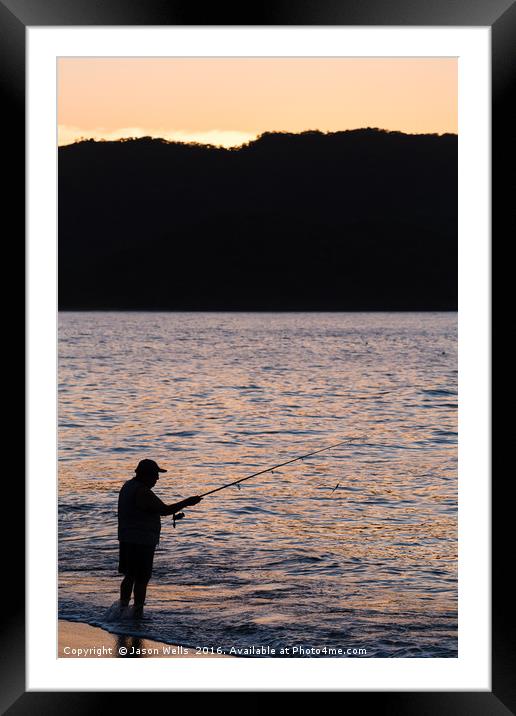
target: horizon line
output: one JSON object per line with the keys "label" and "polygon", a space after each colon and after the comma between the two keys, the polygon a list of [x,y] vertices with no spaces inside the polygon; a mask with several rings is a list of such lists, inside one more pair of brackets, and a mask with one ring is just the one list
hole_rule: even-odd
{"label": "horizon line", "polygon": [[108,144],[134,142],[145,140],[158,141],[165,144],[215,148],[229,151],[237,150],[250,145],[258,141],[263,137],[269,135],[278,135],[299,136],[311,134],[317,134],[327,136],[339,134],[370,131],[385,134],[399,134],[412,137],[421,137],[425,136],[440,137],[450,136],[458,137],[458,133],[452,132],[409,132],[368,126],[366,127],[358,127],[341,130],[326,130],[309,129],[298,132],[286,130],[268,130],[259,133],[253,138],[238,144],[225,145],[193,140],[168,139],[163,136],[156,135],[126,136],[110,139],[85,136],[68,143],[58,144],[58,149],[86,143]]}

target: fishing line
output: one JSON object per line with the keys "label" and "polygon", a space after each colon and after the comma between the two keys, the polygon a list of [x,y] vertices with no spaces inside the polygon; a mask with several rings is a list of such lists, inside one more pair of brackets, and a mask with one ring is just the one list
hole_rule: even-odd
{"label": "fishing line", "polygon": [[342,445],[352,443],[361,439],[352,437],[334,444],[309,453],[304,455],[298,456],[282,463],[272,466],[240,479],[201,494],[200,497],[204,497],[240,483],[258,476],[275,470],[276,469],[295,462]]}

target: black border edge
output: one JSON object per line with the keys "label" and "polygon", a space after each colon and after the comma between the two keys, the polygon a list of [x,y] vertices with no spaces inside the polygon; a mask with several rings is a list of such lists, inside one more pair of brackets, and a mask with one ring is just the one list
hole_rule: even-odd
{"label": "black border edge", "polygon": [[[9,245],[10,255],[8,261],[4,260],[4,267],[10,266],[14,257],[25,263],[25,25],[0,2],[0,123],[3,140],[3,157],[4,180],[1,197],[2,219],[4,230],[4,252]],[[8,486],[7,501],[18,506],[19,520],[12,535],[15,539],[6,540],[2,556],[2,567],[4,590],[7,585],[1,619],[2,647],[0,651],[0,711],[25,691],[25,534],[21,508],[25,503],[25,488],[21,465],[16,465]],[[4,336],[9,336],[9,343],[14,346],[12,367],[20,362],[24,343],[23,324],[20,320],[6,315],[7,320],[4,326]],[[25,297],[12,295],[13,288],[7,284],[4,293],[4,304],[10,314],[14,303],[21,304],[23,317],[25,313]],[[15,418],[13,403],[8,416],[12,438],[18,431],[19,418]],[[24,405],[23,375],[16,387],[16,401]],[[4,519],[9,515],[6,508]],[[23,446],[19,454],[23,456]]]}
{"label": "black border edge", "polygon": [[15,14],[24,25],[36,26],[97,25],[282,25],[372,25],[491,26],[511,5],[514,0],[434,0],[427,2],[420,0],[363,0],[352,2],[341,0],[318,0],[314,3],[303,0],[276,0],[272,2],[251,5],[228,3],[193,3],[188,0],[108,0],[93,2],[89,0],[0,0],[8,8]]}
{"label": "black border edge", "polygon": [[[516,72],[516,4],[504,0],[436,0],[432,3],[376,0],[364,0],[359,4],[326,0],[309,6],[301,2],[295,7],[283,0],[258,12],[249,12],[253,17],[238,16],[217,6],[216,18],[213,11],[201,16],[199,8],[161,0],[147,0],[145,4],[130,0],[111,0],[102,4],[75,0],[0,0],[0,97],[9,114],[1,113],[4,134],[16,148],[16,161],[9,166],[9,182],[4,192],[4,216],[25,227],[25,172],[24,151],[17,148],[25,146],[25,27],[41,25],[184,25],[188,24],[241,25],[434,25],[492,26],[492,90],[493,94],[492,193],[493,235],[502,241],[504,228],[510,225],[512,198],[506,179],[513,167],[514,144],[508,152],[504,139],[513,134],[509,109]],[[510,509],[500,486],[493,482],[493,577],[498,586],[493,589],[493,633],[492,692],[345,692],[346,706],[358,697],[361,705],[378,706],[385,714],[465,714],[478,716],[516,713],[516,689],[513,676],[516,671],[516,662],[510,628],[513,610],[511,591],[503,588],[507,564],[506,549],[512,542]],[[11,558],[17,579],[12,581],[10,599],[19,608],[8,611],[9,622],[3,626],[3,648],[0,654],[2,712],[15,716],[37,712],[48,714],[69,710],[77,714],[89,713],[95,707],[101,714],[120,702],[120,692],[25,692],[25,657],[24,570],[14,567],[24,562],[24,534],[19,533],[17,543],[18,553]],[[20,505],[24,502],[24,485],[12,484],[12,495]],[[130,693],[134,706],[142,702],[140,693]],[[18,244],[25,246],[21,236]]]}
{"label": "black border edge", "polygon": [[[372,709],[376,712],[385,716],[455,716],[463,714],[467,716],[511,716],[511,712],[492,694],[485,692],[339,692],[339,708],[349,712],[352,708],[357,713],[363,713]],[[129,708],[128,713],[145,713],[150,707],[151,696],[165,696],[169,702],[167,711],[177,707],[184,702],[180,693],[173,693],[174,704],[170,705],[170,695],[162,692],[115,692],[31,692],[23,695],[7,712],[9,716],[33,716],[39,714],[58,716],[72,714],[76,716],[91,716],[92,712],[111,716],[117,708]],[[255,709],[261,707],[268,708],[267,692],[253,693],[253,705]],[[227,709],[229,705],[222,702],[224,695],[221,691],[210,704],[210,711],[217,706]],[[304,707],[310,707],[313,701],[303,693]],[[242,707],[243,712],[248,712],[249,705],[244,703]],[[247,692],[241,692],[244,699]],[[122,697],[127,695],[130,702]],[[205,692],[211,696],[214,692]],[[282,692],[287,694],[300,692]],[[155,707],[155,698],[151,699]],[[296,706],[289,705],[290,710]],[[317,707],[323,706],[318,702]]]}
{"label": "black border edge", "polygon": [[[516,77],[516,2],[508,9],[491,27],[492,57],[492,250],[496,242],[498,249],[508,242],[514,233],[514,194],[515,190],[514,169],[516,161],[514,131],[514,108]],[[503,476],[499,475],[497,480],[492,479],[492,571],[493,577],[492,600],[492,691],[508,707],[516,713],[516,633],[512,611],[514,596],[504,584],[507,567],[506,559],[510,545],[514,546],[514,516],[511,510],[511,501],[507,497]],[[494,310],[495,292],[492,296],[492,331],[494,331],[496,311]]]}

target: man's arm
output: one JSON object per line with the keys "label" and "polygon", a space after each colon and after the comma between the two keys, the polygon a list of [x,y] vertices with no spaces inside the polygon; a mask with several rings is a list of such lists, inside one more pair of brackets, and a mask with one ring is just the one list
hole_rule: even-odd
{"label": "man's arm", "polygon": [[196,505],[203,499],[197,496],[193,496],[174,504],[164,506],[166,511],[161,513],[163,515],[168,515],[173,514],[182,510],[183,508]]}
{"label": "man's arm", "polygon": [[149,489],[142,488],[138,490],[136,494],[136,504],[139,508],[150,512],[157,513],[163,516],[171,515],[178,512],[185,507],[192,506],[201,501],[201,498],[196,496],[188,498],[177,503],[167,505]]}

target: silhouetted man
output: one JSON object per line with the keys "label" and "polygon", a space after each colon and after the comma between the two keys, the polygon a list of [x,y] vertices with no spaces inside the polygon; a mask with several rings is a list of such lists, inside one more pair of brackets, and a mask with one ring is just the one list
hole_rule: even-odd
{"label": "silhouetted man", "polygon": [[183,518],[183,514],[177,514],[182,508],[198,504],[202,498],[196,495],[174,504],[167,505],[151,491],[159,479],[159,474],[167,471],[159,467],[154,460],[144,459],[139,462],[133,478],[125,482],[119,492],[118,505],[118,539],[120,543],[119,564],[119,573],[125,575],[120,587],[120,607],[128,606],[134,588],[134,617],[142,616],[146,595],[147,585],[151,576],[155,549],[159,541],[162,515],[175,515],[175,520]]}

